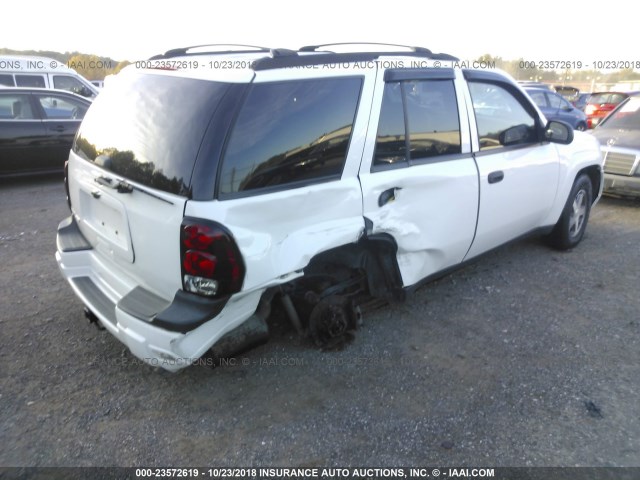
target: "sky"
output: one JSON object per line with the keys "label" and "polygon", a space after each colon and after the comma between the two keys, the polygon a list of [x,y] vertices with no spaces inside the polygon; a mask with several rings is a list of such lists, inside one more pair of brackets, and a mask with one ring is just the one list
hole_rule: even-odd
{"label": "sky", "polygon": [[[216,43],[237,43],[296,49],[302,45],[338,42],[381,42],[423,46],[435,52],[445,52],[463,59],[474,59],[486,53],[508,60],[522,58],[529,61],[580,61],[589,65],[596,61],[621,61],[640,62],[640,49],[635,38],[636,26],[616,28],[615,35],[605,35],[614,26],[588,8],[578,8],[577,3],[541,0],[533,2],[485,0],[467,3],[453,0],[434,2],[409,0],[373,2],[358,2],[346,0],[291,1],[287,0],[232,0],[221,1],[185,0],[162,2],[142,0],[81,1],[73,0],[37,1],[9,2],[3,10],[4,21],[0,33],[0,47],[24,50],[76,51],[123,60],[140,60],[176,47]],[[633,3],[627,8],[617,1],[616,11],[634,10]]]}

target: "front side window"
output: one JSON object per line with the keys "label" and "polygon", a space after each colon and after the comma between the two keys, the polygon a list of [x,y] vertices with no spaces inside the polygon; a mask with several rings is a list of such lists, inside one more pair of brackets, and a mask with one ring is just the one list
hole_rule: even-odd
{"label": "front side window", "polygon": [[31,120],[35,118],[28,94],[20,94],[13,93],[9,94],[0,94],[0,119],[5,120]]}
{"label": "front side window", "polygon": [[255,84],[250,90],[231,133],[223,160],[219,189],[220,194],[230,194],[300,182],[318,181],[337,178],[341,175],[346,156],[359,98],[362,80],[356,77],[287,81],[283,82]]}
{"label": "front side window", "polygon": [[45,113],[45,118],[50,119],[82,119],[87,111],[88,107],[74,99],[69,99],[53,95],[38,95],[37,98]]}
{"label": "front side window", "polygon": [[453,80],[412,80],[408,81],[386,83],[378,128],[373,165],[378,166],[431,159],[438,156],[461,153],[460,124]]}
{"label": "front side window", "polygon": [[509,146],[534,143],[537,139],[536,120],[513,95],[510,91],[497,84],[472,81],[469,84],[477,125],[480,146],[480,150],[484,150]]}
{"label": "front side window", "polygon": [[22,87],[45,88],[45,81],[43,75],[16,75],[15,77],[17,86]]}

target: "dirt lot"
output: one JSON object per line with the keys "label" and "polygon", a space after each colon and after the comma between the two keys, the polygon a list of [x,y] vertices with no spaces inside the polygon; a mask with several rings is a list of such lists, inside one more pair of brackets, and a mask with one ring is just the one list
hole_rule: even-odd
{"label": "dirt lot", "polygon": [[68,213],[60,178],[13,181],[0,184],[0,310],[0,466],[397,466],[408,465],[502,466],[640,466],[640,203],[606,198],[594,209],[584,242],[573,251],[559,254],[533,239],[507,246],[458,272],[421,289],[405,303],[385,307],[368,314],[353,343],[340,352],[320,352],[298,338],[283,320],[274,318],[271,342],[238,358],[237,364],[215,369],[194,366],[174,375],[139,363],[118,341],[85,322],[81,304],[59,274],[54,258],[56,226]]}

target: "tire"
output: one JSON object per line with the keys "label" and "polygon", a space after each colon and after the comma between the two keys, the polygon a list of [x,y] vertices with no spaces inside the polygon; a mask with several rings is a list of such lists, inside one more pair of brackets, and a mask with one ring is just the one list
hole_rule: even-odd
{"label": "tire", "polygon": [[581,131],[586,131],[587,129],[587,125],[584,123],[580,123],[576,126],[576,130]]}
{"label": "tire", "polygon": [[550,245],[557,249],[564,250],[573,248],[579,244],[583,237],[588,221],[593,197],[591,181],[587,175],[582,174],[575,181],[563,211],[557,223],[552,231],[547,238]]}

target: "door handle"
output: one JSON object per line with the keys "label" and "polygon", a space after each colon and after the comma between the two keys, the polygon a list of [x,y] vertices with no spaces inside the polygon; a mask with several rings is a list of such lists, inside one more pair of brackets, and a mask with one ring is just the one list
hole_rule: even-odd
{"label": "door handle", "polygon": [[396,192],[397,191],[402,189],[399,187],[393,187],[382,192],[379,197],[378,199],[378,203],[379,207],[381,207],[388,203],[389,203],[395,200],[395,196]]}
{"label": "door handle", "polygon": [[504,172],[502,171],[497,171],[490,173],[488,176],[488,183],[491,184],[497,183],[503,180],[504,178]]}

